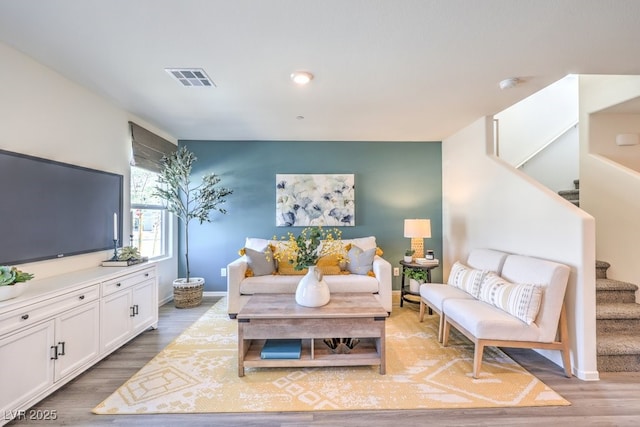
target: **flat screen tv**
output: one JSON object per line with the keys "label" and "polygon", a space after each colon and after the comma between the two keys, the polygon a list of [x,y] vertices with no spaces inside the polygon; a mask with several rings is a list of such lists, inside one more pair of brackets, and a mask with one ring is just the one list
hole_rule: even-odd
{"label": "flat screen tv", "polygon": [[[0,149],[0,182],[2,186],[0,193],[0,265],[12,265],[105,250],[113,248],[114,228],[119,241],[122,241],[123,189],[123,175],[116,174],[7,151]],[[114,214],[118,215],[114,227]]]}

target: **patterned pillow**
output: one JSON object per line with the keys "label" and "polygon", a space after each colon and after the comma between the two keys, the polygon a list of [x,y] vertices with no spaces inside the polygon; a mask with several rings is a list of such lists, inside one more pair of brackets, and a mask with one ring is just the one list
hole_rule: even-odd
{"label": "patterned pillow", "polygon": [[253,276],[261,276],[274,274],[275,270],[275,261],[271,250],[268,246],[264,251],[258,251],[245,247],[244,250],[244,254],[247,259],[248,267],[251,271]]}
{"label": "patterned pillow", "polygon": [[349,261],[347,265],[347,268],[351,273],[361,275],[369,275],[373,268],[373,261],[377,250],[376,246],[367,250],[363,250],[356,245],[352,245],[348,252]]}
{"label": "patterned pillow", "polygon": [[447,283],[452,286],[456,287],[468,293],[477,298],[480,292],[480,288],[484,278],[489,271],[473,269],[465,265],[458,261],[456,261],[452,267]]}
{"label": "patterned pillow", "polygon": [[527,284],[513,284],[503,279],[495,273],[488,273],[482,284],[479,297],[480,300],[488,303],[516,317],[529,325],[534,321],[538,313],[542,299],[543,289],[541,285]]}

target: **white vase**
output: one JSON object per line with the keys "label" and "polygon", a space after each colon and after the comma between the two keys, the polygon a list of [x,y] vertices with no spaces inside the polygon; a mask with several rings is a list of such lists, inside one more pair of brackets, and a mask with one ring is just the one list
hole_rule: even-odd
{"label": "white vase", "polygon": [[410,292],[415,293],[419,293],[421,284],[418,280],[409,278],[409,288]]}
{"label": "white vase", "polygon": [[2,301],[18,297],[28,288],[28,282],[20,282],[12,285],[4,286],[0,286],[0,301]]}
{"label": "white vase", "polygon": [[297,287],[295,297],[296,302],[300,305],[308,307],[319,307],[327,304],[330,300],[330,293],[328,285],[323,279],[322,272],[315,266],[310,266],[306,275],[302,277]]}

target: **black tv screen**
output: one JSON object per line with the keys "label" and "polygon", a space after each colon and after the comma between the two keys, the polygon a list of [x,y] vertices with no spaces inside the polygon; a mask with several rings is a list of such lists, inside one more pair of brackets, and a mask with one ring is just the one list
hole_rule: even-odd
{"label": "black tv screen", "polygon": [[116,235],[122,242],[123,176],[116,174],[11,152],[0,149],[0,182],[2,186],[0,193],[0,222],[2,230],[0,241],[0,265],[10,265],[63,257],[113,248],[114,232],[114,214],[117,214]]}

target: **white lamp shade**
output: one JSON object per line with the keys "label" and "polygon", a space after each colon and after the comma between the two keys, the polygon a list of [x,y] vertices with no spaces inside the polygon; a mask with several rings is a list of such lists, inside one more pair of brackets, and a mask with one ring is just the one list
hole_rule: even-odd
{"label": "white lamp shade", "polygon": [[639,135],[637,134],[633,134],[629,133],[627,134],[620,134],[616,135],[616,144],[619,146],[625,146],[638,145],[640,142]]}
{"label": "white lamp shade", "polygon": [[429,219],[405,219],[404,224],[404,237],[409,238],[431,238],[431,225]]}

